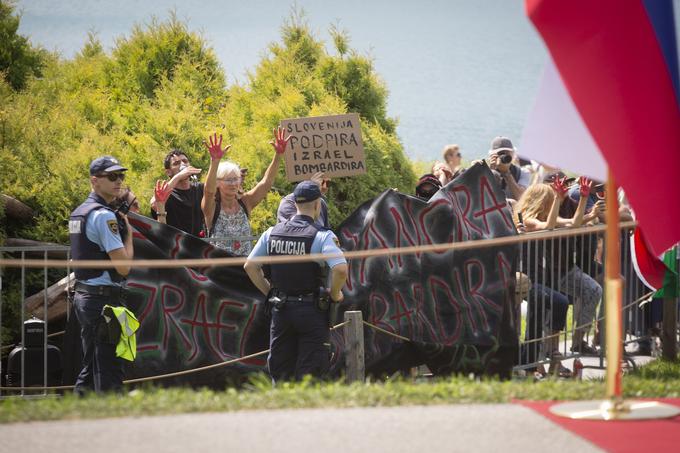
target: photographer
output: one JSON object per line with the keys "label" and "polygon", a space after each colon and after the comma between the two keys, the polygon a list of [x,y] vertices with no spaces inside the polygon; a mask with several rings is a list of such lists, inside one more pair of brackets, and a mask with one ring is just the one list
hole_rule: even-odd
{"label": "photographer", "polygon": [[496,171],[502,176],[502,189],[504,190],[506,198],[515,200],[519,199],[530,184],[531,176],[530,172],[512,163],[515,155],[515,149],[510,139],[498,136],[492,141],[489,153],[488,164],[491,169]]}

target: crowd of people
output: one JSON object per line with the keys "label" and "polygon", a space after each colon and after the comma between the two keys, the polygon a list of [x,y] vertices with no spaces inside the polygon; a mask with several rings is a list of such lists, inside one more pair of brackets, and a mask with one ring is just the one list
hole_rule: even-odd
{"label": "crowd of people", "polygon": [[[169,179],[157,181],[151,201],[152,217],[192,235],[212,240],[214,245],[235,256],[248,256],[244,268],[255,286],[265,295],[265,307],[271,318],[271,336],[268,366],[273,382],[301,378],[308,374],[318,377],[326,376],[330,365],[329,344],[329,303],[343,301],[342,289],[347,277],[347,264],[338,245],[338,239],[328,227],[327,203],[323,196],[331,182],[322,172],[298,184],[293,192],[282,199],[277,214],[279,223],[265,232],[253,247],[250,213],[264,199],[271,188],[290,138],[281,127],[274,130],[272,161],[260,181],[249,191],[242,188],[244,172],[236,163],[222,160],[230,146],[222,146],[222,137],[214,133],[205,144],[210,156],[210,165],[204,183],[197,180],[201,170],[191,165],[187,155],[180,150],[171,150],[164,159],[165,171]],[[121,329],[114,326],[119,315],[105,317],[105,313],[127,313],[124,304],[124,282],[131,266],[116,264],[107,269],[77,269],[74,301],[75,313],[80,324],[83,355],[82,368],[75,386],[75,393],[117,391],[122,387],[124,365],[119,353]],[[92,193],[71,215],[69,222],[72,255],[75,260],[130,260],[135,257],[128,211],[139,212],[139,202],[130,190],[123,187],[127,169],[111,156],[103,156],[92,161],[89,174]],[[273,263],[263,266],[256,258],[260,256],[316,254],[329,257],[315,262]]]}
{"label": "crowd of people", "polygon": [[[523,246],[518,279],[523,278],[528,291],[521,297],[528,301],[525,338],[518,363],[530,364],[537,362],[541,354],[551,362],[549,371],[565,375],[572,373],[561,364],[563,356],[558,347],[559,333],[565,329],[569,304],[575,309],[571,351],[586,355],[598,355],[599,335],[594,335],[591,345],[585,339],[593,324],[597,333],[600,327],[595,321],[598,304],[602,315],[603,276],[602,271],[602,241],[594,236],[585,236],[574,240],[560,239],[534,244],[534,249]],[[520,158],[510,139],[497,136],[490,145],[486,162],[504,193],[508,204],[512,211],[517,231],[521,234],[563,228],[573,228],[605,222],[604,183],[583,178],[570,178],[557,168]],[[443,161],[434,163],[430,173],[421,176],[415,191],[417,197],[426,200],[465,170],[461,163],[461,153],[458,145],[447,145],[442,152]],[[630,209],[622,192],[617,196],[620,202],[619,217],[621,221],[633,220]],[[544,376],[547,371],[541,366],[531,369],[538,377]]]}
{"label": "crowd of people", "polygon": [[[270,163],[261,179],[249,191],[243,188],[244,171],[234,162],[222,160],[230,147],[222,145],[222,137],[214,133],[205,143],[211,162],[203,183],[198,180],[202,170],[191,165],[185,152],[173,148],[164,158],[164,167],[168,179],[157,181],[150,204],[152,217],[187,233],[204,238],[233,255],[250,257],[245,267],[254,284],[273,302],[272,347],[274,358],[269,360],[274,380],[298,377],[305,372],[321,375],[326,366],[320,362],[326,337],[324,319],[315,319],[315,327],[299,335],[316,338],[310,347],[296,353],[297,336],[290,333],[305,330],[281,308],[289,301],[320,303],[323,298],[319,289],[328,286],[332,301],[342,300],[341,288],[347,271],[344,259],[329,259],[325,264],[333,270],[331,283],[321,281],[323,263],[295,264],[270,270],[250,261],[252,257],[283,254],[338,253],[337,240],[329,229],[328,208],[325,196],[331,180],[319,172],[309,180],[299,184],[294,192],[282,198],[277,213],[278,225],[264,233],[253,247],[250,213],[270,191],[290,138],[278,127],[271,142],[274,152]],[[553,372],[567,374],[558,345],[558,334],[565,329],[569,304],[575,308],[571,351],[597,355],[596,345],[586,342],[586,335],[595,319],[602,297],[601,241],[589,237],[588,256],[565,252],[570,246],[560,240],[544,242],[534,253],[542,259],[533,261],[524,247],[520,261],[519,278],[527,289],[522,298],[529,300],[524,342],[518,363],[536,363],[541,356],[549,359]],[[603,184],[584,177],[572,178],[557,169],[519,158],[511,139],[497,136],[491,143],[485,161],[505,196],[519,234],[562,228],[571,228],[603,222],[606,208]],[[117,212],[139,212],[139,202],[131,191],[122,187],[126,169],[109,155],[92,162],[90,169],[93,192],[85,203],[75,211],[70,226],[75,257],[133,258],[127,217]],[[118,303],[114,289],[130,269],[114,267],[105,271],[77,275],[76,309],[83,328],[84,365],[77,388],[99,381],[93,388],[108,389],[116,386],[119,379],[118,367],[92,370],[112,361],[110,348],[99,354],[100,346],[93,339],[92,314],[82,301],[93,299],[100,305]],[[442,161],[435,162],[430,172],[419,178],[414,195],[427,201],[440,189],[465,172],[459,145],[447,145],[442,152]],[[623,197],[619,215],[623,221],[632,217]],[[533,370],[538,376],[546,373],[540,366]],[[90,211],[101,214],[87,218]]]}

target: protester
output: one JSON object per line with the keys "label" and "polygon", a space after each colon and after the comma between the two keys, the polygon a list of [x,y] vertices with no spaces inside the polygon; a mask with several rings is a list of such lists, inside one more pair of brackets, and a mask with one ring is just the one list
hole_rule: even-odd
{"label": "protester", "polygon": [[173,190],[169,185],[167,181],[157,180],[154,190],[154,196],[156,208],[157,218],[159,222],[165,224],[167,216],[166,203],[171,194]]}
{"label": "protester", "polygon": [[453,180],[454,176],[449,167],[446,163],[439,162],[435,162],[431,170],[431,172],[439,181],[442,187],[449,183],[449,182]]}
{"label": "protester", "polygon": [[[318,172],[313,175],[310,180],[318,184],[322,195],[321,200],[321,208],[319,218],[315,220],[316,223],[328,229],[330,228],[328,213],[327,202],[325,198],[331,181],[330,178],[326,178],[324,172]],[[281,223],[286,221],[293,217],[297,211],[294,200],[294,194],[290,193],[281,199],[277,212],[277,222]]]}
{"label": "protester", "polygon": [[271,188],[290,137],[286,137],[283,129],[279,126],[274,132],[274,140],[270,142],[275,151],[273,158],[262,179],[254,188],[240,195],[239,191],[242,182],[241,171],[238,165],[228,161],[219,163],[229,146],[222,150],[222,136],[218,137],[214,134],[206,145],[210,153],[211,161],[206,181],[204,195],[201,203],[202,211],[211,238],[220,238],[213,243],[217,247],[224,249],[232,254],[241,256],[248,255],[252,249],[252,244],[248,238],[252,235],[249,217],[251,212],[265,197],[267,193]]}
{"label": "protester", "polygon": [[[573,255],[559,249],[560,241],[549,241],[543,254],[553,276],[559,276],[557,288],[551,288],[571,297],[574,303],[576,323],[572,343],[572,350],[581,352],[585,354],[593,354],[597,352],[583,340],[586,331],[594,319],[596,309],[602,295],[602,288],[596,281],[581,270],[573,261]],[[523,225],[527,232],[553,229],[557,227],[577,227],[582,224],[585,210],[585,195],[580,201],[572,218],[565,218],[559,217],[560,206],[567,196],[566,177],[554,180],[551,186],[544,184],[537,184],[529,187],[524,193],[515,207],[516,218],[518,223],[520,214]],[[581,177],[579,181],[579,190],[586,195],[590,190],[593,183],[586,178]],[[554,250],[557,244],[558,250]]]}
{"label": "protester", "polygon": [[[120,390],[124,372],[122,360],[116,356],[116,342],[108,336],[108,329],[100,329],[104,320],[102,313],[105,306],[118,307],[123,305],[123,283],[130,270],[130,266],[116,264],[106,269],[74,269],[76,278],[74,304],[75,312],[81,327],[81,337],[83,354],[82,367],[75,384],[74,392],[81,395],[90,389],[99,392]],[[72,212],[69,221],[72,260],[129,260],[133,258],[133,241],[127,216],[112,209],[110,204],[120,193],[126,169],[112,156],[103,156],[91,161],[89,172],[92,190],[85,202]]]}
{"label": "protester", "polygon": [[163,211],[156,204],[155,196],[151,199],[152,217],[158,220],[158,212],[166,212],[166,219],[165,223],[195,236],[200,236],[203,229],[203,216],[200,205],[205,186],[196,179],[201,170],[192,166],[184,152],[174,148],[165,156],[164,165],[166,173],[169,178],[168,185],[172,192],[167,200]]}
{"label": "protester", "polygon": [[124,213],[129,212],[140,213],[140,207],[139,202],[134,194],[129,187],[124,188],[126,189],[122,189],[121,194],[110,204],[115,210],[122,209]]}
{"label": "protester", "polygon": [[415,193],[417,197],[427,201],[442,187],[440,180],[433,174],[426,174],[420,177],[415,189]]}
{"label": "protester", "polygon": [[503,178],[502,188],[504,191],[507,199],[519,200],[519,199],[530,184],[531,180],[531,175],[529,171],[520,167],[512,162],[515,157],[515,149],[510,139],[498,136],[494,139],[488,152],[489,156],[488,160],[489,166],[492,170],[496,170]]}
{"label": "protester", "polygon": [[[274,305],[271,309],[270,350],[268,361],[269,372],[274,383],[284,380],[294,379],[298,380],[307,374],[319,378],[324,377],[329,370],[330,352],[327,346],[330,342],[328,302],[340,303],[344,297],[341,290],[347,277],[347,263],[337,245],[338,240],[332,231],[321,228],[313,222],[321,208],[321,190],[314,181],[303,181],[296,186],[294,192],[297,214],[292,219],[268,229],[259,239],[244,266],[252,282],[268,299],[267,303]],[[326,259],[321,262],[313,261],[286,263],[274,263],[269,265],[269,279],[265,278],[262,263],[252,261],[254,257],[289,255],[307,255],[319,253],[328,255],[336,254],[341,256]],[[326,288],[322,266],[328,266],[331,270],[330,288],[321,292],[320,288]],[[330,302],[324,294],[328,290]]]}
{"label": "protester", "polygon": [[459,145],[455,144],[451,144],[444,147],[442,151],[442,157],[444,161],[447,165],[452,175],[452,179],[456,177],[464,171],[462,164],[462,154],[460,150]]}

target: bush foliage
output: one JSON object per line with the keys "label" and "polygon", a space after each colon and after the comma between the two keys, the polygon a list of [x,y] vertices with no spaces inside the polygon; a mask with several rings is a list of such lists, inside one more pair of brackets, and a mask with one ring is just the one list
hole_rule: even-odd
{"label": "bush foliage", "polygon": [[[281,41],[270,45],[268,51],[243,84],[227,86],[223,69],[206,40],[172,15],[167,20],[134,27],[130,34],[117,40],[112,51],[107,54],[93,34],[76,57],[67,60],[51,54],[44,58],[40,77],[28,76],[22,90],[5,78],[0,81],[0,192],[24,201],[37,212],[36,222],[6,235],[63,243],[67,242],[67,220],[70,212],[89,192],[88,163],[95,157],[106,153],[118,157],[129,169],[127,182],[142,202],[143,212],[147,212],[154,181],[165,177],[161,160],[170,148],[184,149],[194,165],[207,170],[209,159],[202,142],[213,130],[223,134],[233,146],[228,157],[250,170],[245,185],[248,189],[262,176],[274,153],[269,143],[273,128],[284,118],[356,112],[361,115],[368,173],[361,177],[336,180],[329,191],[331,222],[336,225],[361,203],[390,186],[410,190],[416,179],[395,132],[395,121],[386,115],[387,90],[374,71],[371,60],[350,49],[347,35],[332,28],[331,37],[335,47],[330,53],[321,40],[314,36],[300,15],[294,15],[282,25]],[[271,194],[252,214],[253,229],[258,233],[275,222],[275,211],[280,197],[294,187],[286,181],[282,165]]]}

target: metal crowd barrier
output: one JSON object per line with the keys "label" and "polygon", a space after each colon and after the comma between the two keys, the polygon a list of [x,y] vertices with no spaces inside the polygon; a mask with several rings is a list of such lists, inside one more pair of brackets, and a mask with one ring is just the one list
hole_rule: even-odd
{"label": "metal crowd barrier", "polygon": [[[533,370],[541,365],[550,363],[552,371],[558,374],[561,361],[586,356],[598,357],[598,365],[589,367],[604,368],[605,345],[604,301],[606,296],[603,283],[605,273],[604,232],[589,232],[587,227],[582,227],[581,234],[569,237],[532,239],[533,233],[524,233],[526,240],[520,244],[518,286],[524,286],[524,291],[519,287],[516,294],[517,310],[517,333],[520,338],[520,347],[515,370]],[[621,265],[621,275],[624,281],[622,307],[624,345],[636,342],[649,342],[650,349],[654,352],[661,316],[662,302],[651,303],[652,293],[637,276],[632,258],[630,238],[634,228],[625,227],[620,229]]]}

